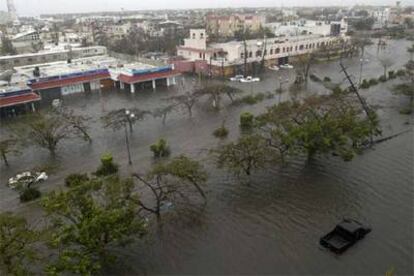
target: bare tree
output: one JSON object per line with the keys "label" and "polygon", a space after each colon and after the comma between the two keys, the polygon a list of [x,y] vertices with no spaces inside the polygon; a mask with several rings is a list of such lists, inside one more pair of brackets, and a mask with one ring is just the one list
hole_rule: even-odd
{"label": "bare tree", "polygon": [[390,56],[381,56],[383,57],[378,57],[378,59],[383,68],[384,72],[384,76],[386,79],[387,75],[387,69],[393,65],[395,63],[392,57]]}

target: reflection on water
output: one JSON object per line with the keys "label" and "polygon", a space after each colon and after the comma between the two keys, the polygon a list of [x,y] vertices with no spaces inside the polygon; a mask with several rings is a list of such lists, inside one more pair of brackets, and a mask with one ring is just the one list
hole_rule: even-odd
{"label": "reflection on water", "polygon": [[[411,131],[389,141],[379,144],[351,162],[346,163],[332,157],[320,158],[309,164],[298,158],[285,167],[276,167],[255,173],[249,181],[240,181],[221,171],[216,170],[207,160],[203,162],[211,173],[208,188],[208,205],[190,210],[179,210],[165,215],[162,229],[154,228],[154,234],[122,251],[122,263],[106,272],[113,274],[132,274],[137,273],[160,274],[321,274],[383,274],[392,266],[398,275],[413,275],[413,132]],[[173,154],[184,153],[204,161],[205,154],[203,150],[216,146],[218,142],[210,133],[225,119],[230,131],[229,140],[238,136],[238,116],[243,110],[258,114],[268,106],[278,101],[278,97],[252,106],[232,106],[217,112],[208,111],[201,103],[195,109],[193,118],[187,118],[185,113],[171,113],[164,127],[159,119],[148,118],[136,126],[132,138],[133,167],[128,167],[122,134],[103,129],[98,117],[111,110],[124,107],[137,107],[143,109],[154,109],[163,103],[162,98],[181,92],[177,87],[153,91],[141,91],[133,95],[123,92],[114,92],[66,98],[65,104],[74,108],[78,112],[92,116],[91,130],[94,141],[91,145],[78,141],[66,141],[59,149],[60,156],[58,160],[50,160],[47,152],[33,148],[27,149],[22,157],[11,158],[12,168],[1,167],[1,210],[19,209],[24,212],[29,212],[18,202],[16,193],[4,187],[6,179],[17,172],[41,163],[51,162],[60,166],[61,172],[53,176],[41,189],[49,190],[60,185],[64,176],[73,172],[95,170],[101,152],[111,151],[122,167],[124,175],[134,171],[144,171],[151,163],[150,144],[160,137],[167,137]],[[371,225],[373,230],[367,237],[340,257],[336,257],[318,246],[319,237],[328,231],[344,217],[353,217]],[[385,136],[413,127],[405,123],[410,118],[397,113],[402,100],[388,92],[392,82],[363,91],[370,103],[382,106],[379,110]],[[328,76],[334,81],[340,83],[343,79],[336,61],[328,64],[315,65],[312,70],[320,77]],[[234,84],[249,93],[272,91],[279,86],[272,74],[265,75],[264,82],[246,86]],[[390,46],[395,48],[395,68],[399,68],[406,60],[405,48],[408,44],[401,41]],[[366,66],[365,76],[378,76],[382,69],[373,61]],[[311,93],[327,93],[321,85],[309,82],[308,92],[304,92],[299,96],[306,96]],[[350,72],[358,72],[358,58],[346,62]],[[282,96],[282,101],[290,98],[286,91]],[[366,52],[376,54],[374,47]]]}

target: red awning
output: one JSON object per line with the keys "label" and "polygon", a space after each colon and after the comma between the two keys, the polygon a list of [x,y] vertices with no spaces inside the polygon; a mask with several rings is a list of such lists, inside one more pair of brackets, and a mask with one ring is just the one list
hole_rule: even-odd
{"label": "red awning", "polygon": [[0,108],[18,105],[37,101],[41,100],[41,97],[37,94],[33,92],[32,92],[25,94],[21,95],[6,97],[1,97],[0,100]]}
{"label": "red awning", "polygon": [[48,81],[36,83],[31,84],[32,89],[35,90],[53,88],[66,86],[90,81],[103,79],[110,78],[110,74],[108,73],[99,73],[101,74],[83,76],[71,78],[63,79],[59,79]]}
{"label": "red awning", "polygon": [[152,73],[134,76],[130,76],[122,74],[120,75],[118,79],[123,82],[129,84],[135,83],[148,81],[156,79],[160,79],[180,75],[179,71],[174,70],[173,71],[163,72]]}

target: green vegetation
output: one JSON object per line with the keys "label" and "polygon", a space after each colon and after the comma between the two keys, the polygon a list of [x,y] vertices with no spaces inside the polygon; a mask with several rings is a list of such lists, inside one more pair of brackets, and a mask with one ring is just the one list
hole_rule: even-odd
{"label": "green vegetation", "polygon": [[90,180],[63,192],[51,192],[42,202],[43,207],[51,224],[49,246],[56,253],[57,257],[50,260],[45,271],[50,274],[72,273],[86,275],[99,273],[103,266],[111,264],[117,257],[111,251],[117,247],[125,246],[132,240],[146,232],[144,221],[137,215],[138,205],[131,198],[134,183],[130,180],[121,180],[116,175],[107,178]]}
{"label": "green vegetation", "polygon": [[263,93],[261,92],[254,95],[248,95],[241,98],[233,101],[233,104],[237,105],[242,103],[245,104],[253,105],[263,101],[263,100],[268,99],[274,98],[274,96],[271,92]]}
{"label": "green vegetation", "polygon": [[102,162],[95,173],[96,176],[107,176],[115,174],[118,172],[118,165],[113,162],[113,159],[112,154],[108,153],[106,153],[102,155],[100,161]]}
{"label": "green vegetation", "polygon": [[226,128],[223,123],[223,125],[218,128],[215,131],[214,129],[213,135],[217,138],[223,138],[227,137],[229,132],[227,128]]}
{"label": "green vegetation", "polygon": [[379,82],[386,82],[387,81],[387,77],[383,75],[378,78]]}
{"label": "green vegetation", "polygon": [[78,186],[85,182],[89,181],[89,177],[88,174],[84,173],[85,174],[77,173],[76,173],[68,175],[65,179],[65,185],[70,188]]}
{"label": "green vegetation", "polygon": [[313,74],[309,74],[311,75],[309,76],[312,81],[317,82],[321,82],[322,80],[317,76]]}
{"label": "green vegetation", "polygon": [[29,275],[31,272],[28,267],[29,264],[33,264],[36,258],[36,251],[33,246],[39,237],[38,233],[30,229],[26,220],[11,213],[0,213],[0,274],[5,275]]}
{"label": "green vegetation", "polygon": [[168,157],[170,154],[170,149],[166,140],[162,138],[155,143],[150,146],[150,149],[153,153],[155,158]]}
{"label": "green vegetation", "polygon": [[331,80],[329,77],[325,76],[323,80],[325,82],[330,82]]}
{"label": "green vegetation", "polygon": [[20,190],[20,195],[19,197],[21,202],[27,202],[32,201],[41,197],[41,193],[37,188],[33,187],[25,187]]}
{"label": "green vegetation", "polygon": [[249,112],[243,112],[240,116],[240,127],[245,130],[247,130],[253,128],[254,124],[254,115]]}

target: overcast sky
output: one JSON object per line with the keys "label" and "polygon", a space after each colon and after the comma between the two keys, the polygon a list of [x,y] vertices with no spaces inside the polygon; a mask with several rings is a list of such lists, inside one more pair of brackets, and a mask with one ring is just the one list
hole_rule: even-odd
{"label": "overcast sky", "polygon": [[[36,15],[48,13],[65,13],[82,12],[105,11],[120,11],[122,8],[126,10],[163,9],[207,8],[236,7],[257,7],[261,6],[272,7],[291,6],[316,6],[365,4],[380,5],[386,5],[395,3],[395,0],[312,0],[314,1],[306,0],[14,0],[17,11],[19,15]],[[6,0],[0,0],[0,10],[7,10]],[[403,0],[402,5],[414,5],[414,0]]]}

